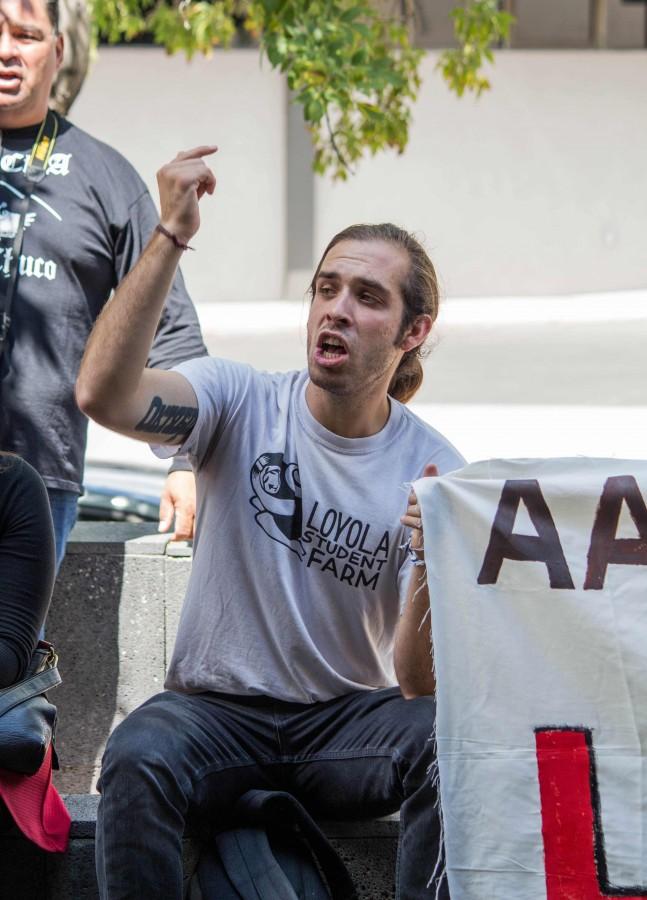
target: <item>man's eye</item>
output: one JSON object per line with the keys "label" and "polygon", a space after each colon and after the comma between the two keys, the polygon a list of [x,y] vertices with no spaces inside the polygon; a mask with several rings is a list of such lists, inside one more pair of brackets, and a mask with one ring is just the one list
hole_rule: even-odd
{"label": "man's eye", "polygon": [[319,288],[319,294],[325,297],[331,296],[334,292],[334,289],[328,285],[324,285]]}
{"label": "man's eye", "polygon": [[379,303],[379,299],[374,295],[365,292],[360,295],[362,302],[370,305],[374,305]]}
{"label": "man's eye", "polygon": [[17,31],[13,33],[14,39],[24,43],[39,42],[42,40],[41,36],[36,33],[31,32],[27,31]]}

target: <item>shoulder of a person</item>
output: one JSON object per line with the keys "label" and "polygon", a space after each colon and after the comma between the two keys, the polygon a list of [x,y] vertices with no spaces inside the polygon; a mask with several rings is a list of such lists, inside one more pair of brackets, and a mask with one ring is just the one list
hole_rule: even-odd
{"label": "shoulder of a person", "polygon": [[206,381],[217,380],[225,376],[268,390],[279,389],[284,386],[291,388],[296,384],[302,374],[299,370],[284,372],[270,372],[258,369],[248,363],[212,356],[200,356],[182,363],[177,367],[180,371]]}
{"label": "shoulder of a person", "polygon": [[449,470],[463,466],[465,461],[461,454],[443,434],[416,414],[404,404],[399,404],[403,412],[403,417],[407,428],[413,432],[420,443],[420,449],[423,456],[427,454],[426,462],[435,462],[434,456],[442,456],[445,470]]}
{"label": "shoulder of a person", "polygon": [[0,453],[0,483],[4,484],[7,489],[9,485],[14,485],[18,484],[30,490],[35,490],[39,493],[45,490],[44,484],[38,472],[27,462],[17,455],[11,454]]}
{"label": "shoulder of a person", "polygon": [[137,184],[141,189],[142,193],[146,191],[146,185],[136,169],[122,153],[107,143],[90,134],[78,126],[63,117],[59,117],[59,134],[57,138],[58,149],[63,152],[70,150],[74,153],[76,164],[85,165],[95,173],[98,165],[103,166],[105,170],[113,178],[117,171],[120,178],[129,180]]}

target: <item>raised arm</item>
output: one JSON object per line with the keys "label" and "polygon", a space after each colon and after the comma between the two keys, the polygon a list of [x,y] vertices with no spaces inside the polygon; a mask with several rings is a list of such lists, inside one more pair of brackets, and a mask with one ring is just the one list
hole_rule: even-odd
{"label": "raised arm", "polygon": [[216,151],[215,146],[203,146],[177,155],[173,161],[161,169],[157,177],[160,194],[161,226],[176,239],[156,231],[135,267],[119,286],[95,324],[82,361],[76,387],[77,402],[83,412],[104,426],[137,439],[160,443],[178,444],[189,434],[197,418],[197,400],[191,385],[179,373],[145,368],[166,297],[183,251],[181,245],[187,245],[200,227],[199,202],[205,193],[213,194],[216,182],[213,174],[202,158]]}
{"label": "raised arm", "polygon": [[[429,598],[424,560],[422,527],[419,507],[415,493],[411,490],[406,513],[401,518],[401,523],[411,529],[410,548],[418,558],[419,565],[414,565],[410,580],[404,609],[397,627],[394,652],[394,665],[397,679],[403,696],[407,699],[435,693]],[[423,473],[424,477],[438,475],[435,465],[426,465]]]}

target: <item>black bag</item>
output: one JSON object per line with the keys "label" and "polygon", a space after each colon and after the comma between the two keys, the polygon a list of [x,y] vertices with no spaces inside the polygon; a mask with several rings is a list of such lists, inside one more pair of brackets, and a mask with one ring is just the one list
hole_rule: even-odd
{"label": "black bag", "polygon": [[[32,656],[25,678],[21,681],[0,691],[0,768],[25,775],[33,775],[39,770],[55,734],[57,713],[56,707],[47,700],[44,692],[62,683],[57,666],[58,659],[52,645],[41,640]],[[54,752],[54,768],[59,766]]]}
{"label": "black bag", "polygon": [[189,884],[186,900],[332,900],[356,900],[356,893],[346,867],[323,833],[298,801],[288,793],[252,790],[242,796],[235,807],[233,821],[237,826],[216,836],[214,844],[203,852]]}

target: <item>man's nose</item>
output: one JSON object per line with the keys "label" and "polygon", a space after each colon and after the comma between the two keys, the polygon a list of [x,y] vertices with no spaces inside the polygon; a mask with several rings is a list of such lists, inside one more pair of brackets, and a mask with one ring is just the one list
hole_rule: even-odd
{"label": "man's nose", "polygon": [[5,61],[19,57],[18,56],[15,39],[8,22],[5,21],[0,23],[0,58]]}
{"label": "man's nose", "polygon": [[350,321],[351,317],[351,293],[348,289],[343,289],[338,292],[333,301],[327,310],[330,318],[336,321]]}

